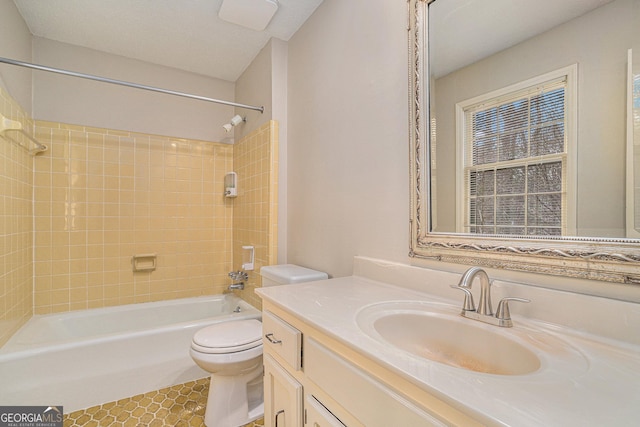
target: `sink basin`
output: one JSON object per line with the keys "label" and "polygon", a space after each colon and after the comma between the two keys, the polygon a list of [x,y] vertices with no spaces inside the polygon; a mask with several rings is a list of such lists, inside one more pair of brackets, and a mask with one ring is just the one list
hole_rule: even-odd
{"label": "sink basin", "polygon": [[541,367],[540,360],[535,353],[517,341],[516,337],[509,336],[510,329],[487,325],[459,316],[459,309],[441,304],[402,302],[391,302],[366,307],[357,314],[357,322],[361,330],[371,337],[418,358],[426,359],[465,370],[498,375],[522,375],[534,372]]}

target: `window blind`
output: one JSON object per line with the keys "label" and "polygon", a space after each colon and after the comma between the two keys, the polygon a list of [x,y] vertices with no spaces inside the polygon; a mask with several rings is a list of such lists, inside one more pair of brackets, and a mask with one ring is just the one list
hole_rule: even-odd
{"label": "window blind", "polygon": [[566,105],[565,100],[566,76],[545,83],[483,101],[465,108],[464,113],[465,175],[467,213],[465,226],[470,233],[490,234],[561,235],[563,230],[566,187],[566,135]]}

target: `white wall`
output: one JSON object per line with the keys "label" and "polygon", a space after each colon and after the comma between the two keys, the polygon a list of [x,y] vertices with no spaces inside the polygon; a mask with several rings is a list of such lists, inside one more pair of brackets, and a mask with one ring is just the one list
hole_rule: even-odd
{"label": "white wall", "polygon": [[[215,141],[221,141],[227,136],[221,126],[235,114],[233,107],[82,79],[44,72],[34,72],[33,84],[34,98],[33,115],[35,119],[187,138]],[[120,80],[224,100],[233,101],[235,88],[233,83],[171,68],[41,38],[33,37],[34,63]]]}
{"label": "white wall", "polygon": [[332,276],[351,275],[354,254],[406,262],[408,250],[409,188],[408,173],[407,7],[405,2],[384,0],[326,0],[289,42],[288,99],[288,261],[328,272]]}
{"label": "white wall", "polygon": [[245,117],[247,122],[234,128],[234,139],[238,140],[272,119],[277,121],[279,125],[278,200],[278,263],[287,263],[287,257],[287,151],[287,57],[288,51],[286,42],[273,37],[254,59],[236,82],[236,102],[251,105],[264,106],[264,112],[236,108],[236,113]]}
{"label": "white wall", "polygon": [[[11,59],[27,62],[32,62],[31,53],[31,35],[27,26],[12,0],[0,0],[0,56]],[[32,102],[31,69],[0,63],[0,86],[4,88],[21,106],[29,115],[32,111]]]}
{"label": "white wall", "polygon": [[278,195],[278,263],[286,263],[288,255],[287,235],[288,237],[287,217],[288,195],[288,169],[287,165],[288,151],[288,96],[287,92],[288,82],[288,44],[278,39],[272,39],[272,78],[271,82],[272,92],[272,117],[279,122],[279,134]]}
{"label": "white wall", "polygon": [[264,106],[264,112],[236,108],[235,113],[247,118],[247,122],[234,128],[234,139],[239,140],[261,126],[272,118],[272,97],[273,97],[271,84],[272,72],[272,45],[270,40],[256,56],[236,82],[236,101],[243,104],[260,106]]}

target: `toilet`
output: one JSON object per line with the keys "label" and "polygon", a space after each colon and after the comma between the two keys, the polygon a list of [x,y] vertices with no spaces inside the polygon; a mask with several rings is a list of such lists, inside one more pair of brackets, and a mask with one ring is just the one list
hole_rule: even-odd
{"label": "toilet", "polygon": [[[205,426],[210,427],[238,427],[249,423],[263,416],[264,410],[263,398],[262,325],[260,321],[255,319],[248,319],[218,323],[199,330],[194,334],[191,345],[190,354],[196,364],[211,374],[211,378],[205,416]],[[306,282],[327,279],[328,275],[322,272],[291,264],[261,267],[262,287]]]}

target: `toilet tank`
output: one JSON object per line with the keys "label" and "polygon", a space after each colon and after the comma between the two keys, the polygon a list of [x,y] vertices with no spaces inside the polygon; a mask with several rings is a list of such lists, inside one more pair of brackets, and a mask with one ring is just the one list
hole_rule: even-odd
{"label": "toilet tank", "polygon": [[284,264],[280,265],[263,266],[260,270],[260,274],[262,277],[262,286],[264,287],[278,285],[291,284],[329,279],[327,273],[307,268],[292,264]]}

